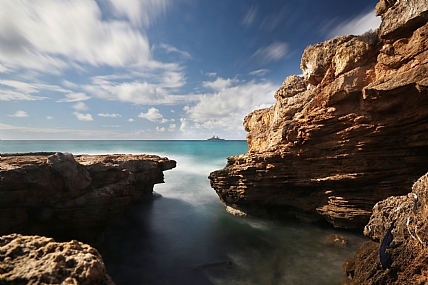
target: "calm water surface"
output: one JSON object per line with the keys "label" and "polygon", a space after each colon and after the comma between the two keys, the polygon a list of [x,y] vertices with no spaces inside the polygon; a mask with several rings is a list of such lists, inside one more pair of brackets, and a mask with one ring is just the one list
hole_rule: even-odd
{"label": "calm water surface", "polygon": [[[127,210],[124,216],[115,222],[106,230],[103,241],[98,247],[104,259],[109,274],[117,285],[134,284],[181,284],[185,285],[232,284],[258,285],[265,284],[339,284],[343,279],[342,265],[365,240],[361,235],[303,224],[249,217],[235,217],[225,212],[225,208],[211,187],[207,178],[211,171],[224,167],[227,156],[241,154],[247,151],[246,141],[222,141],[218,142],[202,141],[0,141],[0,153],[47,151],[59,151],[79,154],[134,153],[158,154],[177,161],[177,168],[164,172],[166,184],[157,184],[154,190],[163,196],[150,202],[131,205]],[[323,244],[324,239],[331,233],[339,233],[349,240],[350,246],[345,248],[329,247]]]}

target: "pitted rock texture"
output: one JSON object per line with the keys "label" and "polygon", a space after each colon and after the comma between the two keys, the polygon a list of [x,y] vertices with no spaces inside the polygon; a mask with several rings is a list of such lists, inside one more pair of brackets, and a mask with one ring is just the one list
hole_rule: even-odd
{"label": "pitted rock texture", "polygon": [[152,196],[154,183],[163,183],[163,171],[174,168],[177,163],[172,160],[150,155],[80,155],[74,156],[69,153],[41,153],[37,154],[3,155],[0,161],[0,234],[7,234],[15,232],[51,236],[59,240],[69,240],[73,238],[87,242],[94,241],[111,221],[120,216],[125,207],[133,201],[148,199]]}
{"label": "pitted rock texture", "polygon": [[61,243],[55,242],[52,238],[48,238],[41,236],[24,236],[16,234],[0,236],[0,284],[30,284],[34,285],[51,284],[61,284],[66,285],[70,284],[89,285],[114,285],[114,283],[107,274],[102,258],[96,249],[75,240],[68,242]]}
{"label": "pitted rock texture", "polygon": [[376,12],[383,18],[379,31],[371,31],[359,36],[344,36],[308,47],[302,55],[301,66],[303,77],[288,76],[275,95],[276,103],[272,107],[252,112],[244,120],[249,150],[247,154],[229,157],[226,168],[210,173],[211,185],[226,205],[251,214],[265,214],[309,221],[326,220],[336,227],[349,228],[362,228],[368,221],[375,203],[392,195],[402,195],[408,192],[413,182],[428,170],[428,71],[428,24],[425,16],[428,10],[427,1],[423,0],[406,1],[381,1]]}
{"label": "pitted rock texture", "polygon": [[[364,227],[364,234],[371,239],[362,246],[357,252],[355,256],[347,261],[343,267],[346,274],[352,281],[352,284],[401,284],[405,285],[424,284],[428,284],[428,226],[426,222],[428,219],[428,174],[425,174],[413,185],[412,192],[406,195],[390,197],[377,203],[373,209],[373,213],[368,224]],[[379,252],[381,243],[388,228],[393,220],[396,220],[395,226],[392,231],[393,241],[398,246],[386,251],[391,255],[392,265],[393,269],[387,270],[383,269],[380,263]]]}

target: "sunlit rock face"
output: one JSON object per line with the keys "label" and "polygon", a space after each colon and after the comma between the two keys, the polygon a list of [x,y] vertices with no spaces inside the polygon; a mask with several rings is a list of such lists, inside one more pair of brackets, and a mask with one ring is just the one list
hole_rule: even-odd
{"label": "sunlit rock face", "polygon": [[428,170],[428,27],[427,20],[428,2],[424,0],[415,0],[410,7],[407,1],[381,1],[376,10],[383,20],[379,30],[358,36],[343,36],[307,47],[302,56],[301,65],[303,76],[288,76],[275,95],[276,103],[272,107],[252,112],[244,120],[244,127],[248,133],[247,138],[249,153],[229,158],[227,166],[210,174],[211,184],[223,202],[232,207],[248,213],[288,217],[306,221],[326,220],[336,227],[349,228],[361,228],[367,223],[375,203],[392,195],[402,195],[408,192],[414,181]]}
{"label": "sunlit rock face", "polygon": [[96,249],[75,240],[61,243],[55,242],[52,238],[48,238],[41,236],[24,236],[16,234],[0,236],[0,284],[73,284],[90,285],[94,284],[103,285],[114,285],[114,283],[106,273],[106,269],[101,256]]}
{"label": "sunlit rock face", "polygon": [[177,162],[156,156],[146,155],[82,155],[74,156],[69,153],[41,153],[1,156],[0,165],[0,234],[7,234],[15,232],[50,236],[63,240],[77,239],[88,242],[94,241],[113,220],[120,216],[126,206],[133,201],[148,199],[152,197],[153,187],[155,183],[163,183],[163,171],[174,168]]}
{"label": "sunlit rock face", "polygon": [[[398,284],[403,285],[424,284],[428,284],[428,226],[426,222],[428,218],[428,174],[424,174],[412,187],[412,192],[406,195],[390,197],[377,203],[373,209],[373,213],[368,224],[364,227],[364,234],[372,240],[367,242],[359,249],[354,257],[350,259],[343,265],[344,271],[353,284]],[[392,242],[398,246],[386,250],[390,256],[392,269],[386,270],[381,267],[379,254],[380,250],[380,245],[390,225],[395,220],[394,226],[391,232],[393,237]]]}

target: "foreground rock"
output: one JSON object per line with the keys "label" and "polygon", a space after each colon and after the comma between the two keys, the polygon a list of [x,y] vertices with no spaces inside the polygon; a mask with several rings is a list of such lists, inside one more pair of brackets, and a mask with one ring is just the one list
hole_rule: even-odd
{"label": "foreground rock", "polygon": [[58,240],[65,240],[76,239],[88,242],[94,241],[111,221],[120,216],[125,207],[133,201],[148,199],[152,196],[154,183],[163,183],[163,171],[174,168],[177,162],[156,156],[144,155],[82,155],[74,156],[69,153],[41,153],[37,154],[25,154],[0,157],[0,235],[16,232],[49,236],[54,237]]}
{"label": "foreground rock", "polygon": [[[367,242],[358,250],[355,256],[344,264],[344,270],[348,277],[352,280],[352,284],[398,284],[403,285],[428,284],[428,226],[426,222],[428,219],[428,173],[419,179],[413,186],[412,193],[403,196],[391,197],[376,204],[369,222],[364,229],[364,234],[372,240]],[[392,264],[392,269],[383,269],[380,263],[379,253],[380,245],[388,228],[393,220],[396,220],[395,226],[392,231],[393,241],[398,246],[386,251],[391,256]]]}
{"label": "foreground rock", "polygon": [[59,243],[50,238],[38,236],[23,236],[15,234],[0,237],[0,284],[31,284],[35,285],[42,284],[68,284],[91,285],[95,284],[100,285],[115,285],[107,273],[101,256],[96,249],[75,240],[69,242]]}
{"label": "foreground rock", "polygon": [[368,221],[375,203],[392,195],[401,195],[408,192],[413,182],[428,170],[428,64],[428,27],[427,20],[428,2],[424,0],[400,1],[382,1],[377,6],[377,14],[382,16],[382,24],[377,32],[369,32],[360,36],[344,36],[308,47],[302,56],[301,67],[304,77],[289,76],[275,94],[276,104],[270,108],[254,111],[245,118],[244,127],[249,133],[247,137],[249,152],[244,155],[229,157],[226,167],[210,174],[211,185],[226,205],[247,213],[296,218],[305,221],[314,221],[325,219],[336,227],[349,228],[362,228]]}

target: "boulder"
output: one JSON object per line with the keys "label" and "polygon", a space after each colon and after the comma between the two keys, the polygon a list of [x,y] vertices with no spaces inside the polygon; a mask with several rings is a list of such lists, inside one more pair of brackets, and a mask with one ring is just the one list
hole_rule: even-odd
{"label": "boulder", "polygon": [[31,284],[35,285],[50,284],[69,284],[90,285],[94,284],[103,285],[114,285],[114,283],[106,272],[105,266],[101,256],[96,249],[75,240],[60,243],[51,238],[40,236],[24,236],[17,234],[0,236],[0,284]]}

